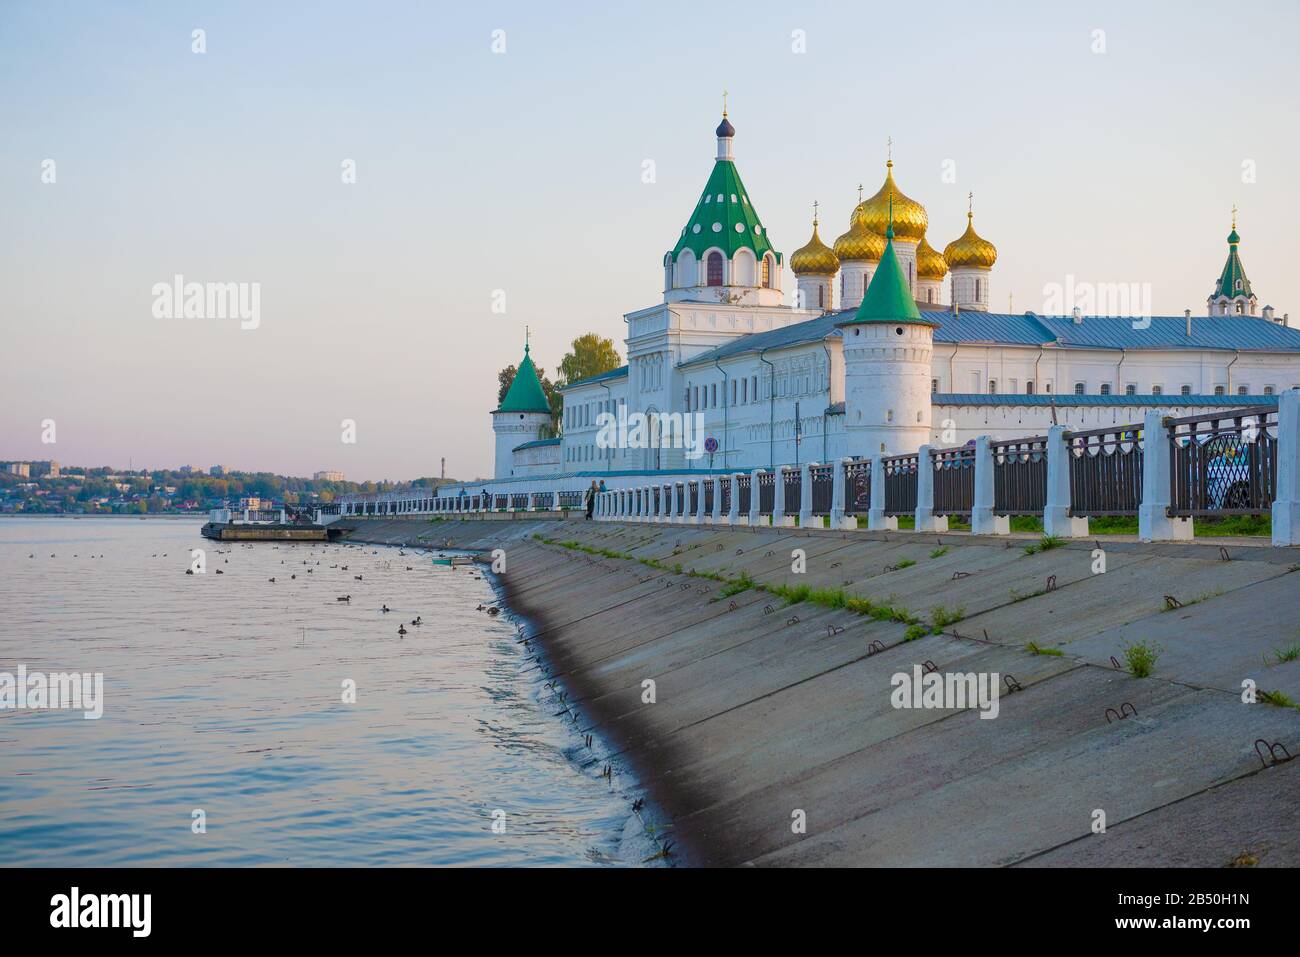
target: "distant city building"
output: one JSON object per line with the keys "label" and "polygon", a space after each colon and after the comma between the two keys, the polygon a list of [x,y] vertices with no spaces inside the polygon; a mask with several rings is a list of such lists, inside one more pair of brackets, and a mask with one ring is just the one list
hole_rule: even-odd
{"label": "distant city building", "polygon": [[264,499],[260,497],[244,497],[239,500],[239,509],[258,510],[271,507],[272,503],[269,499]]}
{"label": "distant city building", "polygon": [[30,477],[31,471],[29,462],[10,462],[7,467],[8,473],[22,477]]}
{"label": "distant city building", "polygon": [[313,479],[318,481],[339,482],[344,481],[344,473],[339,470],[322,470],[314,473]]}
{"label": "distant city building", "polygon": [[208,471],[210,477],[223,477],[225,474],[225,468],[221,465],[212,465]]}

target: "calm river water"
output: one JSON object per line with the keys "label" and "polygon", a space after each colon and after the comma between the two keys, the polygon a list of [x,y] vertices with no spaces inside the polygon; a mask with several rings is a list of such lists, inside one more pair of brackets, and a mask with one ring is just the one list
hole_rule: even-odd
{"label": "calm river water", "polygon": [[[0,859],[7,865],[602,865],[642,859],[630,820],[628,799],[609,790],[596,761],[583,768],[578,734],[551,713],[505,614],[493,619],[475,607],[497,603],[490,583],[473,571],[432,566],[429,557],[376,546],[217,543],[201,538],[197,519],[0,518],[0,672],[103,672],[103,717],[92,721],[73,711],[0,709]],[[205,549],[207,573],[187,575],[192,549]],[[355,704],[342,701],[348,681],[356,683]],[[199,810],[207,831],[194,832]]]}

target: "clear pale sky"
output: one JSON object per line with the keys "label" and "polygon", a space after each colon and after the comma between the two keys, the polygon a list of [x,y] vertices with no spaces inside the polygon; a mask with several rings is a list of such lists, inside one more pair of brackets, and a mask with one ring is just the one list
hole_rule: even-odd
{"label": "clear pale sky", "polygon": [[[1300,319],[1295,233],[1300,224],[1297,3],[766,3],[552,4],[336,3],[37,3],[0,3],[0,309],[3,315],[0,457],[118,466],[214,465],[300,474],[335,467],[356,480],[436,475],[441,455],[455,478],[489,473],[497,370],[520,359],[525,324],[533,329],[533,355],[551,373],[573,337],[594,330],[623,345],[623,314],[660,300],[663,253],[672,246],[710,171],[723,88],[729,89],[739,171],[775,245],[788,256],[808,239],[811,201],[820,200],[826,242],[844,230],[861,181],[870,195],[883,179],[886,137],[893,137],[898,186],[929,209],[931,244],[940,249],[963,231],[967,191],[975,191],[976,228],[1000,249],[992,280],[993,308],[1042,309],[1046,282],[1150,282],[1156,314],[1201,313],[1225,256],[1232,204],[1240,206],[1241,256],[1260,300]],[[188,280],[261,283],[261,327],[242,331],[234,320],[154,319],[152,286],[180,273]],[[56,420],[57,444],[40,443],[42,419]],[[340,442],[342,419],[357,421],[356,445]],[[506,290],[506,315],[491,312],[493,289]],[[206,54],[191,53],[193,29],[206,30]],[[345,159],[356,161],[357,183],[340,182]],[[505,30],[506,53],[492,53],[492,31]],[[43,160],[55,160],[56,183],[41,182]],[[807,53],[792,53],[793,30],[805,31]],[[642,183],[642,160],[655,161],[656,183]],[[941,181],[944,160],[956,161],[956,184]],[[1254,160],[1257,182],[1243,183],[1243,161]],[[1093,53],[1095,29],[1105,31],[1105,53]]]}

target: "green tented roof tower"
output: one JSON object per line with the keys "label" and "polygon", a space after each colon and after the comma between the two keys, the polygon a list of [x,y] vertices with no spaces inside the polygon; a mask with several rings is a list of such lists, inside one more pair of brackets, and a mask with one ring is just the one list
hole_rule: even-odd
{"label": "green tented roof tower", "polygon": [[[935,322],[920,315],[895,251],[891,202],[885,247],[870,283],[854,315],[838,323],[844,365],[845,453],[860,456],[911,454],[930,442],[932,417],[931,368]],[[883,513],[872,501],[872,528],[882,527]],[[925,523],[918,512],[917,528],[936,530]]]}
{"label": "green tented roof tower", "polygon": [[1214,291],[1208,299],[1210,315],[1244,314],[1255,315],[1257,302],[1237,249],[1241,241],[1236,229],[1236,210],[1234,206],[1232,229],[1227,239],[1229,246],[1228,256]]}
{"label": "green tented roof tower", "polygon": [[530,347],[526,341],[525,353],[514,378],[497,412],[542,412],[550,414],[550,407],[535,367],[530,356]]}
{"label": "green tented roof tower", "polygon": [[[717,154],[711,173],[675,246],[664,258],[667,301],[701,298],[701,287],[713,286],[730,290],[748,305],[779,305],[783,256],[773,248],[766,230],[738,173],[733,152],[735,130],[724,110],[723,118],[716,130]],[[724,261],[722,272],[710,272],[706,259],[717,252]],[[746,256],[736,257],[743,249],[754,255],[750,265]],[[713,294],[705,291],[703,298],[711,298]]]}

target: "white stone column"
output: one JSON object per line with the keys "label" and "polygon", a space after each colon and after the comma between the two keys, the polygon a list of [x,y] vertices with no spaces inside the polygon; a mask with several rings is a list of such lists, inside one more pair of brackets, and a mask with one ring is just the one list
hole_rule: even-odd
{"label": "white stone column", "polygon": [[814,462],[805,462],[800,469],[800,528],[813,528],[813,468]]}
{"label": "white stone column", "polygon": [[[739,478],[742,473],[732,473],[728,478],[730,486],[730,497],[728,511],[726,518],[727,524],[738,525],[742,521],[739,515]],[[748,514],[743,519],[744,523],[748,523]]]}
{"label": "white stone column", "polygon": [[1190,541],[1193,537],[1193,523],[1191,518],[1173,518],[1168,515],[1168,509],[1172,503],[1171,490],[1171,477],[1172,459],[1168,431],[1165,425],[1165,417],[1158,411],[1147,411],[1144,416],[1143,435],[1143,465],[1142,496],[1139,508],[1139,539],[1144,542],[1159,541]]}
{"label": "white stone column", "polygon": [[749,512],[749,526],[758,526],[761,522],[759,476],[763,473],[763,469],[754,469],[751,474],[751,496]]}
{"label": "white stone column", "polygon": [[884,457],[878,453],[872,456],[870,506],[868,516],[868,529],[873,531],[882,530],[896,531],[898,527],[897,516],[885,516],[885,474]]}
{"label": "white stone column", "polygon": [[558,513],[560,510],[560,494],[558,490],[552,493],[552,509]]}
{"label": "white stone column", "polygon": [[673,496],[670,486],[660,484],[659,513],[658,522],[665,523],[671,521],[671,503]]}
{"label": "white stone column", "polygon": [[714,492],[713,505],[711,520],[713,524],[722,524],[729,519],[729,515],[726,520],[722,514],[723,488],[724,482],[729,482],[731,477],[723,476],[714,476],[711,480]]}
{"label": "white stone column", "polygon": [[849,516],[845,514],[847,494],[846,467],[852,460],[845,456],[833,465],[833,498],[829,521],[829,526],[833,529],[857,529],[856,516]]}
{"label": "white stone column", "polygon": [[779,527],[794,524],[793,517],[788,518],[785,514],[785,498],[784,491],[786,466],[777,466],[774,471],[774,502],[772,518],[772,527]]}
{"label": "white stone column", "polygon": [[1281,393],[1278,398],[1277,437],[1277,493],[1272,509],[1272,541],[1274,546],[1287,546],[1300,544],[1300,390],[1291,389]]}
{"label": "white stone column", "polygon": [[680,521],[678,514],[678,499],[677,482],[674,480],[669,482],[669,522],[676,523]]}
{"label": "white stone column", "polygon": [[915,532],[946,532],[948,528],[948,516],[934,516],[934,483],[935,471],[931,445],[926,444],[921,446],[918,452],[917,495],[917,506],[915,512]]}
{"label": "white stone column", "polygon": [[1065,439],[1066,427],[1058,425],[1049,428],[1047,447],[1048,458],[1047,471],[1047,501],[1044,516],[1044,534],[1050,536],[1068,538],[1088,537],[1088,521],[1086,517],[1071,517],[1069,513],[1071,501],[1070,484],[1070,450]]}
{"label": "white stone column", "polygon": [[697,499],[696,522],[700,524],[706,523],[711,517],[706,510],[706,490],[707,484],[713,480],[702,476],[697,479]]}
{"label": "white stone column", "polygon": [[1010,531],[1010,516],[999,516],[994,513],[995,497],[995,466],[992,441],[989,436],[976,437],[974,469],[974,493],[972,509],[972,535],[1007,535]]}

